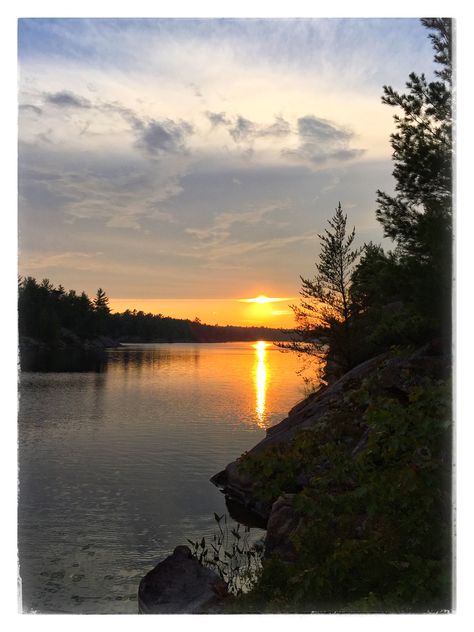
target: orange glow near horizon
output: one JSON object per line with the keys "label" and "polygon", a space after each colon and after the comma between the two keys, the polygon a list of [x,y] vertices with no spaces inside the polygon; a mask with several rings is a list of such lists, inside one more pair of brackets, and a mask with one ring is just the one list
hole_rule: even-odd
{"label": "orange glow near horizon", "polygon": [[112,312],[123,312],[128,309],[177,318],[193,320],[197,317],[204,323],[213,325],[262,326],[274,328],[290,328],[294,326],[294,316],[288,304],[295,299],[289,298],[272,298],[261,294],[254,298],[244,299],[222,299],[218,298],[200,299],[175,299],[109,298],[109,304]]}
{"label": "orange glow near horizon", "polygon": [[238,299],[237,298],[238,302],[263,304],[275,302],[280,302],[292,300],[291,297],[282,297],[276,298],[268,297],[264,295],[260,295],[254,298],[242,299]]}

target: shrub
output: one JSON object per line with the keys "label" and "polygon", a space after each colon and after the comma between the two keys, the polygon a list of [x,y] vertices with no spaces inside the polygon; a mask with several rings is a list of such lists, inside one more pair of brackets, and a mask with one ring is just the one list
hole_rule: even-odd
{"label": "shrub", "polygon": [[[274,567],[280,560],[264,561],[262,576],[254,592],[254,597],[279,611],[402,612],[420,612],[448,610],[451,605],[451,404],[449,383],[428,380],[410,388],[406,398],[380,394],[375,398],[371,396],[371,383],[350,394],[348,410],[365,409],[359,421],[352,420],[352,434],[348,432],[349,420],[342,420],[340,411],[324,420],[312,431],[299,434],[289,446],[277,446],[251,459],[243,466],[252,472],[265,499],[273,499],[284,492],[295,491],[295,478],[303,472],[310,476],[294,497],[294,510],[304,518],[292,539],[297,553],[297,563],[285,565],[285,572],[276,576]],[[353,444],[365,426],[367,430],[367,445],[353,457]]]}

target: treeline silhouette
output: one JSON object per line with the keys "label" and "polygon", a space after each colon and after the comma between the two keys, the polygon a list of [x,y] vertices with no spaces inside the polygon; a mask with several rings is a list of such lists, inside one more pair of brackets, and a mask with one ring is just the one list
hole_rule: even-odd
{"label": "treeline silhouette", "polygon": [[22,339],[29,338],[49,345],[74,343],[79,344],[83,341],[107,338],[116,342],[216,342],[249,341],[258,339],[275,340],[286,340],[288,335],[279,330],[265,327],[244,327],[229,325],[224,326],[203,324],[199,320],[180,319],[134,310],[127,310],[122,313],[111,313],[106,293],[100,287],[93,300],[84,292],[78,293],[73,290],[66,291],[62,285],[55,287],[47,278],[38,283],[34,277],[20,277],[18,293],[19,323],[19,334]]}

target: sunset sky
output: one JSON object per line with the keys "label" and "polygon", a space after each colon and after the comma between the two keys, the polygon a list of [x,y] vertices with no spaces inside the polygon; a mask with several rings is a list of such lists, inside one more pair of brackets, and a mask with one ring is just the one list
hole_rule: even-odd
{"label": "sunset sky", "polygon": [[[392,189],[390,133],[394,130],[392,109],[380,103],[383,83],[402,89],[410,71],[433,73],[432,48],[425,29],[414,19],[195,20],[27,19],[19,21],[20,103],[19,146],[19,272],[94,295],[99,286],[107,290],[113,309],[138,309],[221,324],[262,324],[289,327],[293,321],[289,304],[298,301],[299,275],[312,276],[318,252],[318,234],[340,200],[360,243],[383,238],[375,216],[375,191]],[[269,302],[243,302],[260,294],[280,300]]]}

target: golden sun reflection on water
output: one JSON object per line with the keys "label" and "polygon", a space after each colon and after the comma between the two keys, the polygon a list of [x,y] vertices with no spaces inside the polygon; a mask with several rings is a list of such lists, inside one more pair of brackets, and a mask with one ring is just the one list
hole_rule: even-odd
{"label": "golden sun reflection on water", "polygon": [[263,341],[259,341],[254,345],[253,345],[256,350],[257,360],[255,372],[256,409],[257,423],[259,427],[265,428],[266,426],[265,420],[266,402],[267,378],[266,353],[266,347],[270,346],[270,344]]}

